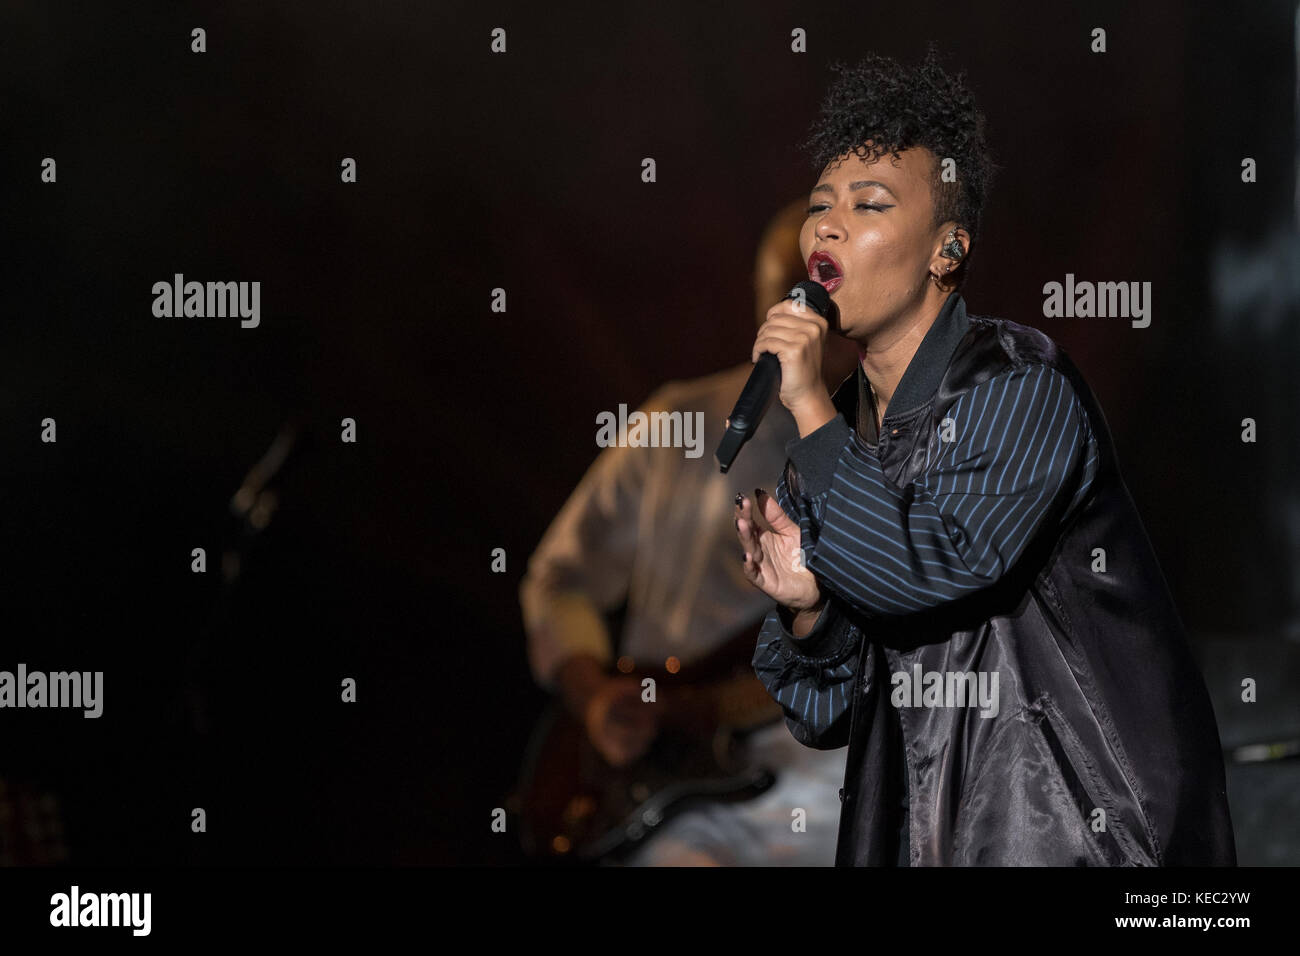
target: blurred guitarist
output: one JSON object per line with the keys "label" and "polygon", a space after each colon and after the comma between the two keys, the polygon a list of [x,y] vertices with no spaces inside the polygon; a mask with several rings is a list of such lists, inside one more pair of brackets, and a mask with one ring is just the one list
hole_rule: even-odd
{"label": "blurred guitarist", "polygon": [[[603,450],[554,520],[530,560],[520,591],[531,671],[540,686],[557,694],[610,768],[626,767],[645,755],[658,735],[665,701],[643,702],[640,680],[615,668],[614,645],[605,616],[626,603],[617,653],[625,665],[662,672],[671,657],[687,668],[763,618],[772,601],[745,580],[731,520],[735,493],[773,485],[785,467],[785,445],[799,434],[788,411],[776,401],[728,474],[721,475],[711,453],[721,438],[725,421],[753,366],[747,362],[709,376],[662,385],[640,410],[705,414],[704,455],[691,459],[675,448],[611,447]],[[621,862],[636,866],[721,865],[833,865],[846,750],[820,751],[799,745],[779,718],[744,738],[744,758],[774,771],[776,785],[747,801],[698,803],[670,818]],[[809,278],[797,242],[808,202],[799,199],[769,222],[756,256],[754,282],[757,324],[797,281]],[[857,350],[849,341],[833,335],[827,341],[822,372],[831,391],[856,369]],[[750,664],[754,640],[747,641],[737,662],[757,688]],[[805,811],[804,829],[794,826],[796,808]]]}

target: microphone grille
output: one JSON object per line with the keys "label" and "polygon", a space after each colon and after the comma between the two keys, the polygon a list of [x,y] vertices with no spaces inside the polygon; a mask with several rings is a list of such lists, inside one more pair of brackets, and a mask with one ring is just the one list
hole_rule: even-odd
{"label": "microphone grille", "polygon": [[797,299],[802,296],[804,302],[821,316],[835,325],[836,308],[827,291],[821,284],[811,280],[802,280],[795,285],[785,297],[785,299]]}

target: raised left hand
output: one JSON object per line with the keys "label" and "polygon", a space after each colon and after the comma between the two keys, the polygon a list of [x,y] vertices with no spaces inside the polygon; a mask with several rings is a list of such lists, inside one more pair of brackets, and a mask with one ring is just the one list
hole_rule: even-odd
{"label": "raised left hand", "polygon": [[755,514],[753,497],[743,495],[735,510],[735,523],[740,543],[745,552],[744,571],[747,580],[778,602],[794,611],[806,610],[820,603],[820,591],[816,578],[804,565],[800,527],[784,513],[777,501],[759,489],[755,492],[760,511]]}

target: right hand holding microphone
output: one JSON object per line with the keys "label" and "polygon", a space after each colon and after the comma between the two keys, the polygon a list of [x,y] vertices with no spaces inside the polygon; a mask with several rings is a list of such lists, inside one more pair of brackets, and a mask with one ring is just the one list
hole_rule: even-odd
{"label": "right hand holding microphone", "polygon": [[755,362],[764,351],[774,354],[779,361],[781,369],[779,400],[794,416],[801,438],[833,419],[836,413],[822,376],[822,361],[828,322],[813,309],[793,299],[784,299],[768,310],[766,320],[759,330],[750,359]]}

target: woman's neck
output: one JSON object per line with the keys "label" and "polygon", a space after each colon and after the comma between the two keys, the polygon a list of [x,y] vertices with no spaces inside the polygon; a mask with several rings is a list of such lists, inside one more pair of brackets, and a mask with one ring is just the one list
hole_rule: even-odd
{"label": "woman's neck", "polygon": [[948,296],[944,295],[936,301],[934,297],[927,298],[919,312],[904,317],[877,331],[865,342],[858,342],[859,361],[870,386],[878,409],[878,421],[883,418],[898,385],[928,332],[937,318]]}

